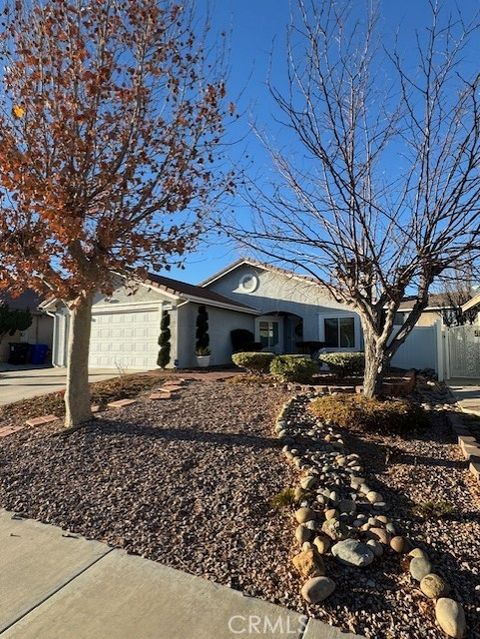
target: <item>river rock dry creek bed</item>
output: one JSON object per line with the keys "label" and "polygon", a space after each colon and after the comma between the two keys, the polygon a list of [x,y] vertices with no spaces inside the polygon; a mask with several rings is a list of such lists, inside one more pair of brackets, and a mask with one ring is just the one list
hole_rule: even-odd
{"label": "river rock dry creek bed", "polygon": [[[107,410],[86,427],[67,435],[53,436],[58,426],[24,430],[4,438],[0,441],[0,505],[19,514],[64,527],[69,530],[232,587],[375,639],[442,638],[446,636],[436,624],[433,604],[420,591],[401,554],[388,550],[363,568],[350,568],[328,554],[324,559],[327,574],[336,584],[334,592],[319,604],[307,604],[300,592],[303,582],[291,560],[301,550],[295,536],[294,514],[299,504],[280,509],[270,506],[272,496],[299,483],[307,474],[290,463],[282,452],[283,442],[274,431],[275,420],[287,396],[283,389],[222,382],[194,381],[181,390],[177,398],[155,403],[144,398],[120,411]],[[383,496],[396,531],[427,552],[434,569],[450,585],[450,596],[463,604],[466,615],[468,638],[480,638],[480,593],[474,589],[480,584],[480,518],[478,486],[471,479],[442,412],[432,412],[431,427],[408,438],[377,436],[334,430],[344,440],[345,452],[359,454],[369,486]],[[305,398],[294,402],[289,420],[306,433],[316,426]],[[425,504],[441,501],[452,505],[447,514],[431,513]]]}

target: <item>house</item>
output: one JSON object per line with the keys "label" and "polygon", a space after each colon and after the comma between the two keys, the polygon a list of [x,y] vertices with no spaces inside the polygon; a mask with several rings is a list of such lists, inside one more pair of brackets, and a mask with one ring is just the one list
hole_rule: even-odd
{"label": "house", "polygon": [[[117,278],[113,294],[109,297],[99,294],[94,298],[89,363],[92,368],[151,369],[156,367],[161,315],[166,309],[170,314],[171,346],[171,364],[181,368],[196,367],[195,344],[196,319],[200,305],[205,306],[208,313],[211,356],[211,365],[231,364],[232,346],[230,332],[235,329],[248,329],[266,349],[276,352],[297,352],[299,343],[307,341],[323,342],[328,349],[351,350],[362,350],[362,340],[359,316],[352,311],[331,299],[326,290],[313,281],[284,270],[243,258],[197,286],[162,276],[152,275],[144,282],[133,285],[121,277]],[[42,307],[54,316],[53,365],[66,366],[69,325],[69,311],[60,300],[51,300]]]}
{"label": "house", "polygon": [[9,343],[16,343],[20,342],[32,344],[46,344],[51,351],[53,343],[53,332],[54,320],[41,309],[41,297],[30,288],[17,297],[13,297],[7,293],[3,293],[0,297],[0,303],[7,304],[11,310],[24,310],[29,309],[32,315],[32,323],[30,327],[24,331],[17,331],[13,336],[9,335],[5,336],[0,344],[0,362],[4,362],[8,360],[9,354]]}
{"label": "house", "polygon": [[[457,309],[453,306],[449,295],[445,293],[435,293],[428,296],[428,304],[417,321],[416,326],[433,326],[439,320],[444,323],[445,314],[453,314]],[[404,299],[401,303],[395,319],[395,323],[401,325],[404,320],[413,307],[413,304],[416,298],[413,296]],[[462,306],[462,310],[467,310],[476,305],[470,305],[473,299]]]}
{"label": "house", "polygon": [[[334,300],[327,290],[314,280],[274,266],[248,259],[240,259],[212,276],[197,286],[167,277],[152,274],[146,281],[133,283],[118,275],[112,296],[98,295],[94,299],[89,363],[92,368],[136,369],[146,370],[155,368],[159,349],[158,342],[162,312],[167,310],[170,314],[171,348],[171,367],[188,368],[196,366],[195,344],[196,322],[200,305],[205,307],[208,313],[211,356],[210,365],[230,365],[232,351],[231,330],[244,329],[250,332],[254,341],[261,343],[264,349],[278,353],[304,352],[311,346],[322,347],[326,350],[357,351],[364,349],[359,315],[350,308]],[[436,341],[444,304],[437,296],[432,295],[428,306],[422,315],[418,326],[395,355],[393,364],[401,367],[436,368],[438,364]],[[53,365],[66,366],[69,325],[69,311],[61,301],[51,300],[42,307],[54,316]],[[407,298],[401,305],[395,324],[401,324],[412,307],[412,299]]]}
{"label": "house", "polygon": [[[171,348],[171,364],[181,368],[196,367],[195,346],[196,321],[199,307],[205,305],[209,318],[210,347],[212,351],[211,365],[231,363],[230,329],[239,328],[252,328],[257,311],[240,302],[225,297],[212,290],[165,277],[151,274],[147,280],[133,284],[118,276],[113,294],[109,296],[97,294],[93,304],[89,364],[91,368],[113,368],[119,370],[131,369],[146,370],[155,369],[159,349],[158,342],[162,312],[167,310],[170,314]],[[69,328],[69,310],[60,300],[49,300],[43,307],[55,316],[53,343],[53,366],[66,366]]]}

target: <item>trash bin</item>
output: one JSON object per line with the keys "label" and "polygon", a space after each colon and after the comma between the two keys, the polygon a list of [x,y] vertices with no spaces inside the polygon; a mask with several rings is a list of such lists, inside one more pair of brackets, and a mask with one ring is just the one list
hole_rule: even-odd
{"label": "trash bin", "polygon": [[31,345],[30,358],[30,363],[36,365],[44,365],[45,361],[48,350],[48,345],[42,344],[35,344]]}
{"label": "trash bin", "polygon": [[9,356],[8,363],[16,365],[22,364],[26,364],[28,362],[30,347],[29,343],[9,343]]}

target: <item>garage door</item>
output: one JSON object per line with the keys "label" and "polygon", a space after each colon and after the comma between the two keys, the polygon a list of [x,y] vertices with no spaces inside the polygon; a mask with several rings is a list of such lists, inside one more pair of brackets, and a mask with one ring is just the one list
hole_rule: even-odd
{"label": "garage door", "polygon": [[137,311],[93,314],[92,324],[89,365],[93,368],[113,368],[146,370],[155,368],[158,352],[158,340],[160,329],[160,313],[158,309]]}

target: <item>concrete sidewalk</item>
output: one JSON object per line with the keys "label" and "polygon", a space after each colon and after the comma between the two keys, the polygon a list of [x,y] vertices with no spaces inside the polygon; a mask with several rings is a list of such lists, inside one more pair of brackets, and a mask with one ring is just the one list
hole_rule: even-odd
{"label": "concrete sidewalk", "polygon": [[15,518],[11,513],[0,509],[0,636],[9,639],[230,639],[241,636],[254,636],[283,639],[356,639],[355,635],[342,633],[337,629],[283,608],[254,598],[249,598],[236,591],[154,562],[113,549],[105,544],[64,533],[61,529],[34,521]]}
{"label": "concrete sidewalk", "polygon": [[480,379],[473,379],[455,378],[455,379],[446,380],[449,387],[456,400],[464,412],[479,415],[480,417]]}

